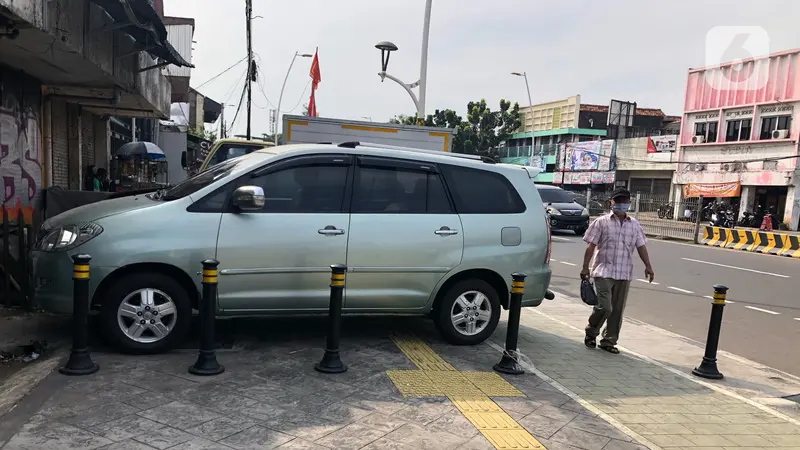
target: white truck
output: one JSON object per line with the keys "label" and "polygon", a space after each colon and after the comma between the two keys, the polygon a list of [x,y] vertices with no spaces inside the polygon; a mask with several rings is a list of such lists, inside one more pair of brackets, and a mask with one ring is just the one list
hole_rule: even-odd
{"label": "white truck", "polygon": [[371,122],[354,121],[328,118],[288,115],[283,115],[283,139],[285,144],[310,143],[328,143],[339,144],[345,142],[357,142],[451,152],[453,136],[455,130],[444,128],[405,125]]}

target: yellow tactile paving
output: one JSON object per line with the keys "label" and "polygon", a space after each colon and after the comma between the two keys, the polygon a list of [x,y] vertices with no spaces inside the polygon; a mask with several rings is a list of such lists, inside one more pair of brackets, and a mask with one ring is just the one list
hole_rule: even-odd
{"label": "yellow tactile paving", "polygon": [[453,367],[432,350],[429,346],[422,341],[418,339],[399,336],[392,336],[393,340],[401,351],[405,354],[405,356],[422,370],[441,371],[456,371]]}
{"label": "yellow tactile paving", "polygon": [[496,373],[492,372],[461,372],[468,380],[487,396],[492,397],[525,397],[525,395]]}
{"label": "yellow tactile paving", "polygon": [[547,449],[488,397],[493,396],[524,397],[524,394],[494,372],[459,372],[432,350],[427,344],[416,338],[400,336],[391,336],[397,346],[420,370],[387,370],[387,374],[403,396],[423,397],[436,397],[447,396],[465,418],[469,420],[496,449]]}

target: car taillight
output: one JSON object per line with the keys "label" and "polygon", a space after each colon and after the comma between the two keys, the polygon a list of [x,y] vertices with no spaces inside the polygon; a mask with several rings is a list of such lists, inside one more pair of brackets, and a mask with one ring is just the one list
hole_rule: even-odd
{"label": "car taillight", "polygon": [[547,232],[547,248],[546,253],[545,264],[550,264],[551,252],[552,240],[550,223],[549,222],[547,218],[547,215],[545,215],[545,220]]}

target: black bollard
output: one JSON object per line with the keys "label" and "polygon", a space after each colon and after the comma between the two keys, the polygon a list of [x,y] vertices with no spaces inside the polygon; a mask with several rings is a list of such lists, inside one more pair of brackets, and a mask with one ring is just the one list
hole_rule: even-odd
{"label": "black bollard", "polygon": [[199,304],[200,336],[200,347],[197,360],[187,371],[191,374],[201,376],[211,376],[223,373],[226,369],[217,362],[215,350],[215,326],[218,283],[217,279],[219,262],[213,259],[202,260],[202,276],[203,294]]}
{"label": "black bollard", "polygon": [[517,359],[517,346],[522,303],[522,297],[524,293],[524,281],[527,275],[520,273],[512,273],[512,286],[509,305],[509,313],[505,349],[500,362],[492,367],[494,370],[501,373],[513,375],[518,375],[524,373]]}
{"label": "black bollard", "polygon": [[73,324],[72,349],[67,363],[58,370],[61,374],[73,376],[94,374],[99,370],[99,366],[92,361],[88,346],[88,319],[90,302],[89,297],[90,266],[91,256],[84,254],[72,255],[73,265]]}
{"label": "black bollard", "polygon": [[726,303],[726,295],[728,287],[721,285],[714,285],[714,294],[712,304],[712,309],[705,351],[701,364],[691,372],[696,376],[709,379],[723,379],[723,374],[718,371],[716,359],[724,307]]}
{"label": "black bollard", "polygon": [[345,285],[345,275],[347,267],[341,264],[331,265],[331,272],[328,332],[325,352],[321,361],[315,365],[315,370],[319,372],[333,374],[346,372],[347,366],[341,362],[339,349],[340,337],[342,304],[343,292]]}

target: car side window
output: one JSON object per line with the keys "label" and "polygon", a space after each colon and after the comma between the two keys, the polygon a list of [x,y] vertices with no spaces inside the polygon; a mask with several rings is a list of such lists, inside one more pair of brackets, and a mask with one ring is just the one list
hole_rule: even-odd
{"label": "car side window", "polygon": [[261,212],[272,213],[338,213],[344,211],[343,206],[347,184],[349,166],[329,164],[309,164],[307,165],[297,165],[259,175],[245,182],[245,184],[259,186],[264,190],[265,198],[265,205]]}
{"label": "car side window", "polygon": [[233,144],[222,144],[214,156],[214,164],[217,164],[227,160],[246,155],[260,149],[265,147],[261,145]]}
{"label": "car side window", "polygon": [[513,185],[501,174],[486,170],[480,170],[456,166],[442,165],[440,167],[450,192],[453,198],[457,214],[511,214],[524,212],[527,208]]}
{"label": "car side window", "polygon": [[443,184],[437,173],[420,170],[412,170],[387,166],[381,167],[361,166],[358,170],[353,194],[352,213],[423,214],[448,214],[453,212]]}

